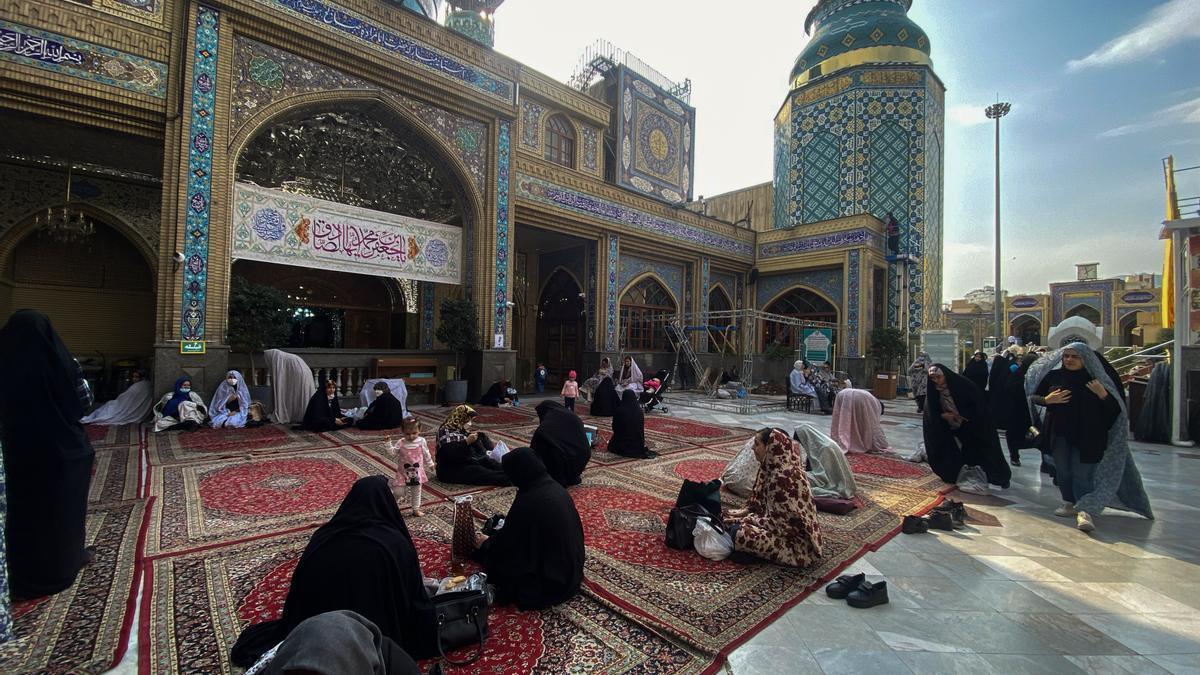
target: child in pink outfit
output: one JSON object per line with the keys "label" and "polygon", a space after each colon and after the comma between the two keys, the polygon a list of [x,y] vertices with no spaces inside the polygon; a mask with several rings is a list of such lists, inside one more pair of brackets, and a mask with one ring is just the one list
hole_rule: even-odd
{"label": "child in pink outfit", "polygon": [[397,466],[395,478],[389,481],[394,496],[399,501],[403,493],[407,492],[408,502],[414,516],[420,517],[425,514],[420,509],[422,498],[422,485],[428,482],[425,468],[434,469],[435,463],[432,458],[426,440],[420,436],[420,422],[413,417],[406,417],[402,422],[403,439],[397,442],[389,442],[389,448]]}
{"label": "child in pink outfit", "polygon": [[576,378],[576,371],[572,370],[568,374],[568,378],[565,382],[561,394],[564,399],[564,406],[569,410],[574,411],[576,398],[578,397],[579,387]]}

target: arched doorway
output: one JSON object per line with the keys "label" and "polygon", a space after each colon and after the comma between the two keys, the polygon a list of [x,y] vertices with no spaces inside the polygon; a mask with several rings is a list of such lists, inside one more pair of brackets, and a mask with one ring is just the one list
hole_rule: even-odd
{"label": "arched doorway", "polygon": [[648,275],[629,286],[622,296],[620,304],[621,321],[620,326],[622,337],[621,343],[624,351],[644,352],[649,351],[666,351],[668,347],[665,325],[676,317],[678,307],[673,297],[664,285],[655,277]]}
{"label": "arched doorway", "polygon": [[[470,225],[478,199],[464,169],[404,111],[372,97],[353,100],[363,92],[344,92],[347,99],[314,104],[286,111],[257,128],[237,156],[237,181],[382,213],[465,227],[463,261],[469,262],[472,248]],[[400,287],[411,282],[394,279],[395,269],[381,263],[368,274],[240,259],[232,273],[278,288],[294,299],[291,347],[366,349],[404,349],[418,346],[418,325]],[[469,283],[469,264],[464,264],[463,283]]]}
{"label": "arched doorway", "polygon": [[539,297],[538,304],[537,359],[549,369],[549,382],[558,383],[564,381],[568,371],[579,368],[582,352],[584,304],[579,283],[570,273],[561,268],[554,271],[546,283]]}
{"label": "arched doorway", "polygon": [[[722,286],[716,285],[710,289],[708,296],[708,309],[710,313],[728,312],[733,309],[733,302]],[[725,341],[720,338],[715,339],[709,338],[707,350],[711,353],[722,352],[727,346]],[[721,318],[706,321],[711,326],[732,324],[736,322],[731,319]]]}
{"label": "arched doorway", "polygon": [[1149,313],[1139,311],[1135,312],[1131,312],[1121,319],[1118,327],[1121,338],[1120,346],[1146,346],[1145,337],[1139,329],[1138,331],[1139,326],[1149,321],[1147,316],[1144,321],[1142,316]]}
{"label": "arched doorway", "polygon": [[[803,287],[793,287],[767,305],[764,312],[781,315],[799,319],[817,322],[836,323],[838,314],[837,308],[823,296]],[[794,347],[799,347],[800,332],[792,327],[764,321],[763,332],[763,350],[774,341]]]}
{"label": "arched doorway", "polygon": [[1025,314],[1013,319],[1010,326],[1011,334],[1019,339],[1022,344],[1041,344],[1042,338],[1041,321],[1031,315]]}
{"label": "arched doorway", "polygon": [[101,400],[117,393],[107,380],[115,361],[134,360],[145,367],[153,354],[155,310],[154,275],[147,256],[115,227],[104,221],[102,216],[88,211],[95,228],[94,234],[81,242],[67,243],[54,240],[38,229],[28,228],[3,260],[0,274],[0,315],[5,317],[12,311],[27,307],[47,314],[70,351],[84,364],[88,377],[102,385],[97,393]]}
{"label": "arched doorway", "polygon": [[1090,305],[1082,304],[1074,307],[1066,312],[1064,319],[1078,316],[1087,320],[1097,327],[1103,326],[1100,311]]}

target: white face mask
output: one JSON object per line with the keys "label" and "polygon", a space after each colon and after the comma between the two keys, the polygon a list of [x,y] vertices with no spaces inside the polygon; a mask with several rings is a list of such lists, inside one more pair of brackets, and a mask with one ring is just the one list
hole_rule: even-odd
{"label": "white face mask", "polygon": [[227,381],[228,384],[233,387],[237,387],[238,381],[236,378],[228,378]]}

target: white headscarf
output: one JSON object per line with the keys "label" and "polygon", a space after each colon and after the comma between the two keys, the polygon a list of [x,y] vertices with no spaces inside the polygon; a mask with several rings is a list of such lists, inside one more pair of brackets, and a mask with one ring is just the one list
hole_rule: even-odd
{"label": "white headscarf", "polygon": [[217,388],[209,408],[213,415],[225,409],[225,403],[234,392],[234,388],[229,385],[228,378],[233,377],[237,379],[236,391],[239,404],[239,412],[249,412],[250,399],[249,390],[241,373],[235,370],[229,370]]}
{"label": "white headscarf", "polygon": [[[622,383],[634,383],[640,385],[643,383],[643,376],[642,372],[632,357],[628,357],[630,360],[630,374],[628,378],[621,377],[620,382]],[[622,363],[620,374],[624,375],[624,366]]]}

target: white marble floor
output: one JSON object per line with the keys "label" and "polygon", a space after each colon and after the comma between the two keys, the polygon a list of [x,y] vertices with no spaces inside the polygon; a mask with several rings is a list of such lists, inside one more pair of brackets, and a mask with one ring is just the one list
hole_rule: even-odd
{"label": "white marble floor", "polygon": [[[1073,519],[1055,518],[1051,512],[1059,502],[1057,490],[1039,471],[1038,452],[1027,449],[1009,490],[994,493],[1013,504],[971,507],[995,516],[1000,526],[969,525],[963,531],[898,536],[852,566],[847,573],[865,572],[871,580],[887,579],[891,603],[861,611],[816,592],[733,653],[726,668],[733,673],[1004,673],[1200,673],[1200,499],[1200,450],[1134,443],[1134,454],[1157,515],[1155,522],[1109,510],[1096,520],[1098,530],[1090,535],[1075,530]],[[789,428],[802,419],[828,430],[830,417],[795,413],[742,416],[674,406],[672,416],[744,427],[778,426]],[[894,448],[910,450],[921,440],[920,420],[911,401],[888,402],[884,428]]]}

